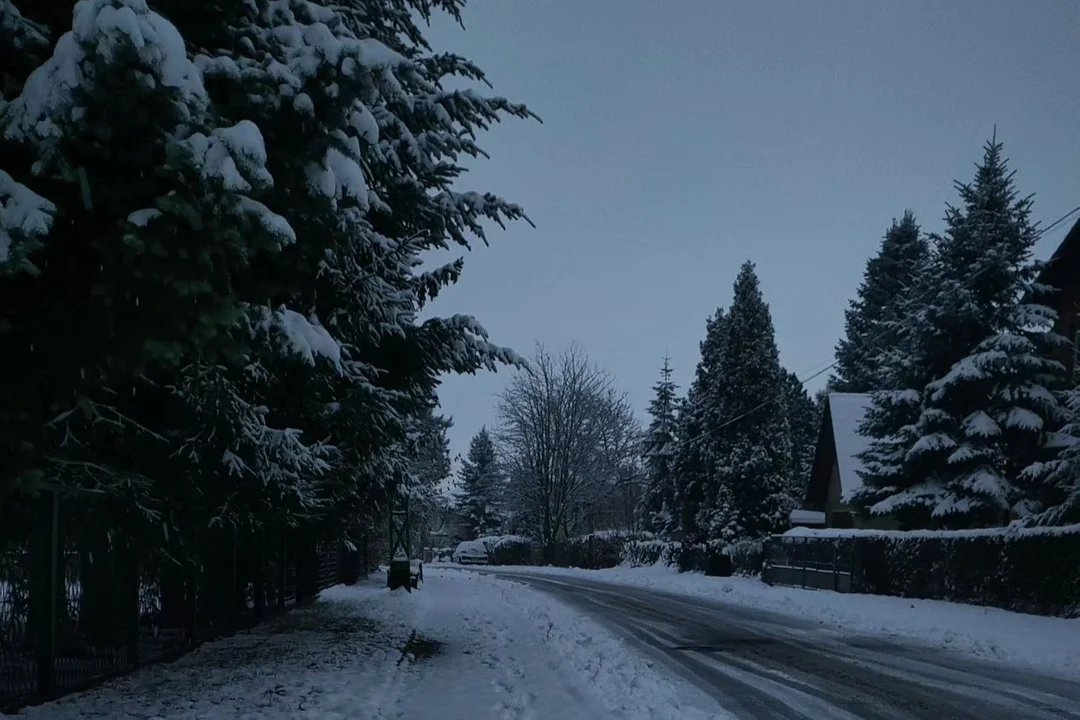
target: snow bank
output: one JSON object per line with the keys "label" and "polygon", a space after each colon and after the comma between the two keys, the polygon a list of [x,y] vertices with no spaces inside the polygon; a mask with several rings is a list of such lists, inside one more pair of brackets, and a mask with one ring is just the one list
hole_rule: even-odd
{"label": "snow bank", "polygon": [[513,607],[521,616],[518,620],[526,627],[531,627],[546,651],[545,656],[559,658],[558,662],[576,677],[587,679],[590,691],[596,695],[614,718],[648,718],[652,720],[692,720],[708,718],[718,720],[733,716],[718,713],[713,702],[694,687],[656,671],[654,664],[603,627],[543,593],[487,575],[468,573],[479,583],[487,584],[496,592],[500,602]]}
{"label": "snow bank", "polygon": [[646,568],[619,567],[606,570],[586,570],[559,568],[506,568],[513,571],[532,574],[574,576],[583,579],[659,590],[781,613],[815,621],[842,634],[867,635],[902,641],[915,641],[938,649],[962,653],[982,659],[1036,669],[1047,673],[1080,679],[1080,620],[1022,614],[999,609],[938,601],[767,586],[758,580],[738,577],[716,578],[693,573],[681,573],[660,564]]}

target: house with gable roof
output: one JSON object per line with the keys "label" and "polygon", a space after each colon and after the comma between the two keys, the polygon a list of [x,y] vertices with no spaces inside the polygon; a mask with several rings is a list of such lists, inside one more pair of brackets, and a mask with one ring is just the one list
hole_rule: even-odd
{"label": "house with gable roof", "polygon": [[887,519],[861,517],[851,505],[851,497],[862,486],[860,454],[868,448],[870,439],[860,434],[859,429],[870,403],[870,394],[832,392],[826,396],[811,475],[802,507],[792,511],[790,519],[792,526],[842,528],[862,527],[890,528],[894,525]]}
{"label": "house with gable roof", "polygon": [[1055,292],[1038,300],[1052,308],[1059,314],[1054,329],[1068,340],[1068,344],[1056,349],[1056,358],[1067,368],[1068,376],[1073,384],[1080,384],[1080,220],[1077,220],[1045,265],[1038,279],[1038,283],[1055,288]]}

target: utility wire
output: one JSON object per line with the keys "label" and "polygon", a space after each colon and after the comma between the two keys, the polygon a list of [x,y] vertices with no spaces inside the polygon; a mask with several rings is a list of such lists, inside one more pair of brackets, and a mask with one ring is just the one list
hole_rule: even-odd
{"label": "utility wire", "polygon": [[[747,417],[775,401],[776,397],[765,400],[748,410],[712,428],[701,432],[690,438],[678,440],[677,445],[689,444],[697,442],[710,435],[714,434]],[[1035,241],[1041,239],[1044,234],[1063,222],[1073,215],[1080,211],[1080,206],[1077,206],[1044,228],[1038,230],[1035,237]],[[803,385],[835,367],[838,361],[833,360],[819,370],[815,371],[811,370],[809,375],[798,381]],[[980,273],[985,271],[986,267],[968,277],[969,280],[977,277]],[[879,333],[879,337],[883,337],[885,333]],[[821,362],[812,367],[818,367]]]}

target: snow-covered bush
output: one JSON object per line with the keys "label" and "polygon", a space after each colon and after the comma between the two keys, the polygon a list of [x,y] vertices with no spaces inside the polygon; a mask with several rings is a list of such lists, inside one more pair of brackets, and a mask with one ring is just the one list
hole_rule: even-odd
{"label": "snow-covered bush", "polygon": [[533,541],[527,537],[516,535],[507,535],[503,536],[487,536],[478,538],[479,542],[483,543],[489,555],[489,563],[497,565],[529,565],[534,562],[533,551]]}
{"label": "snow-covered bush", "polygon": [[660,563],[671,566],[676,566],[681,549],[681,544],[677,542],[658,540],[631,541],[625,545],[622,563],[633,567],[648,566]]}

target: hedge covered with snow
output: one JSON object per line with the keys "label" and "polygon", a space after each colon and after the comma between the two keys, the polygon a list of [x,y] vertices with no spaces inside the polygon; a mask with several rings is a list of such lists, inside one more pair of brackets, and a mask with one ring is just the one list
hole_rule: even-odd
{"label": "hedge covered with snow", "polygon": [[805,538],[830,552],[834,544],[854,552],[855,564],[851,586],[854,592],[962,602],[1031,613],[1080,617],[1080,525],[1049,528],[1021,528],[949,531],[793,530],[776,543],[801,542],[796,538]]}
{"label": "hedge covered with snow", "polygon": [[533,541],[526,537],[517,535],[505,535],[501,536],[487,536],[478,538],[479,542],[483,543],[488,553],[490,563],[496,565],[530,565],[536,562],[533,551]]}
{"label": "hedge covered with snow", "polygon": [[[682,571],[700,572],[715,576],[754,575],[760,573],[763,560],[763,550],[761,541],[749,541],[728,545],[717,543],[691,545],[658,539],[652,533],[606,530],[570,538],[556,544],[551,550],[550,565],[588,569],[605,569],[623,565],[635,567],[655,565],[661,563],[678,568]],[[487,549],[490,562],[495,565],[521,565],[548,564],[538,543],[524,536],[506,535],[477,538]]]}
{"label": "hedge covered with snow", "polygon": [[720,543],[690,544],[656,539],[649,533],[625,533],[603,532],[572,539],[559,548],[556,559],[558,565],[591,569],[602,569],[624,564],[634,567],[649,566],[659,563],[677,567],[684,572],[700,572],[713,576],[752,575],[760,573],[763,561],[763,550],[761,541],[746,541],[730,545]]}

